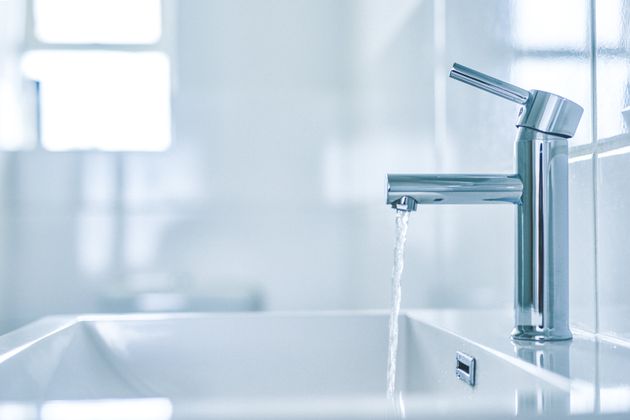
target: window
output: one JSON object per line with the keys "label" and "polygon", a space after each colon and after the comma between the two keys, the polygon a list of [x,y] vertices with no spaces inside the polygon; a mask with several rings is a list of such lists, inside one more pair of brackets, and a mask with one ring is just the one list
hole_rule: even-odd
{"label": "window", "polygon": [[583,1],[567,0],[556,0],[552,1],[542,0],[527,0],[513,2],[514,29],[513,34],[514,43],[517,48],[528,50],[577,50],[583,48],[587,42],[588,34],[586,30],[588,19],[588,10],[587,3]]}
{"label": "window", "polygon": [[164,151],[171,144],[171,91],[170,60],[164,35],[162,14],[163,2],[159,0],[29,0],[29,16],[27,20],[27,40],[22,59],[22,70],[27,77],[37,82],[39,143],[43,149],[51,151],[86,150],[121,151]]}
{"label": "window", "polygon": [[31,81],[25,80],[20,70],[20,57],[21,51],[20,47],[23,37],[21,5],[16,1],[0,1],[0,150],[17,150],[27,148],[35,143],[36,136],[33,111],[35,108],[34,104],[35,92],[34,85]]}
{"label": "window", "polygon": [[153,44],[158,42],[161,36],[161,5],[159,0],[34,0],[33,7],[34,29],[35,36],[43,42],[50,43],[75,44]]}

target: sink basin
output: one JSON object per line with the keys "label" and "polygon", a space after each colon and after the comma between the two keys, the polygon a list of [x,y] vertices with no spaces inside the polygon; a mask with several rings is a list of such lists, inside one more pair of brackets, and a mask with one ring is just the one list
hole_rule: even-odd
{"label": "sink basin", "polygon": [[[594,404],[595,386],[588,379],[572,375],[571,361],[579,362],[595,342],[586,336],[568,343],[544,347],[513,344],[508,337],[510,318],[506,316],[505,328],[497,314],[423,311],[413,311],[402,314],[398,367],[398,394],[393,401],[385,398],[388,315],[384,312],[140,315],[104,315],[46,318],[0,338],[0,417],[9,412],[12,419],[114,419],[311,418],[483,418],[536,415],[563,416],[594,413],[607,414]],[[477,359],[476,383],[472,387],[455,376],[455,355],[459,350]],[[459,332],[482,320],[473,317],[487,317],[487,326],[473,338]],[[617,404],[611,413],[630,412],[630,408]],[[574,347],[579,357],[570,358]]]}

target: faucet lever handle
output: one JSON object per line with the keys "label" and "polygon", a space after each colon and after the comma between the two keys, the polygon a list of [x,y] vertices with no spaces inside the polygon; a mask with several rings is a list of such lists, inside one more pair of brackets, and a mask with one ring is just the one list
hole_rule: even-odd
{"label": "faucet lever handle", "polygon": [[516,126],[532,129],[547,134],[567,138],[574,136],[583,113],[583,108],[577,104],[561,96],[548,92],[536,90],[529,91],[500,80],[454,62],[450,73],[450,77],[517,103],[523,106],[520,112]]}
{"label": "faucet lever handle", "polygon": [[530,92],[526,90],[472,69],[457,63],[454,63],[449,75],[452,78],[494,94],[508,100],[524,105],[528,100],[530,96]]}

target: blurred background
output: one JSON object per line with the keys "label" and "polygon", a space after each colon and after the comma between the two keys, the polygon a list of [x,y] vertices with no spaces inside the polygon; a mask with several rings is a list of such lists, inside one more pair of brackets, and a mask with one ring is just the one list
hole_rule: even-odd
{"label": "blurred background", "polygon": [[[605,318],[597,312],[597,180],[602,177],[598,154],[630,145],[622,109],[628,106],[628,7],[623,0],[399,0],[0,0],[0,331],[5,331],[48,314],[93,312],[366,309],[389,307],[395,213],[384,204],[384,179],[386,172],[512,172],[513,139],[518,106],[448,79],[449,66],[456,61],[524,87],[554,91],[585,106],[585,114],[571,148],[572,278],[573,321],[592,330]],[[411,216],[403,286],[403,307],[510,308],[513,302],[513,210],[510,206],[426,206]],[[623,238],[613,229],[600,239],[604,250]],[[614,301],[624,275],[613,270],[611,296]],[[612,268],[627,257],[603,252]],[[612,207],[620,218],[630,198]]]}

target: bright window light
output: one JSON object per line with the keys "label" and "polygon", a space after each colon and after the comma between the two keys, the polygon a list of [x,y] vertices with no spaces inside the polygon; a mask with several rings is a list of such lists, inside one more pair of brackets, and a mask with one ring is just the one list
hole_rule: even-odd
{"label": "bright window light", "polygon": [[623,4],[622,0],[609,0],[605,1],[598,1],[596,4],[596,14],[595,12],[597,35],[596,40],[599,47],[615,48],[620,46],[624,40],[623,37],[623,19],[624,15]]}
{"label": "bright window light", "polygon": [[23,56],[23,70],[28,77],[40,81],[40,131],[42,147],[52,151],[78,150],[129,151],[163,151],[169,147],[171,140],[170,80],[169,59],[165,54],[157,52],[73,51],[32,51]]}
{"label": "bright window light", "polygon": [[34,0],[33,8],[35,25],[35,35],[42,41],[48,43],[94,44],[145,44],[156,43],[161,37],[161,9],[160,0]]}
{"label": "bright window light", "polygon": [[614,136],[626,132],[630,129],[630,125],[626,124],[621,110],[630,105],[630,96],[627,92],[630,84],[630,71],[627,64],[628,60],[625,54],[619,55],[604,56],[598,59],[597,88],[597,107],[598,111],[597,122],[598,137],[601,139]]}
{"label": "bright window light", "polygon": [[28,101],[34,96],[34,89],[26,90],[16,78],[10,78],[8,77],[4,79],[0,78],[0,150],[19,150],[31,148],[34,144],[36,134],[34,129],[26,123],[27,117],[33,117],[27,111],[27,104],[32,105],[32,101]]}
{"label": "bright window light", "polygon": [[49,401],[43,404],[41,408],[41,420],[108,420],[112,419],[123,420],[171,420],[173,412],[173,406],[169,399],[162,398],[148,398],[144,399],[77,400],[75,401]]}
{"label": "bright window light", "polygon": [[513,34],[515,46],[522,49],[584,49],[587,41],[588,18],[587,13],[588,8],[586,1],[566,0],[528,0],[526,1],[516,1],[512,3],[512,11],[514,30]]}

